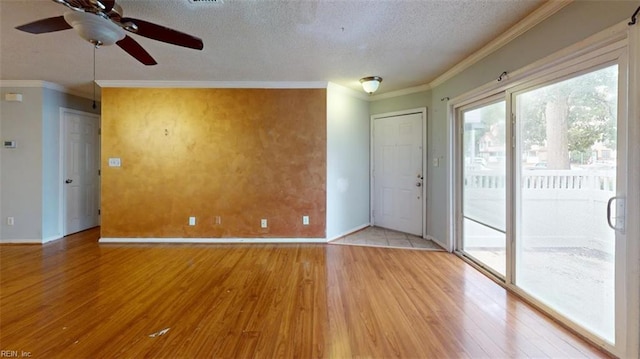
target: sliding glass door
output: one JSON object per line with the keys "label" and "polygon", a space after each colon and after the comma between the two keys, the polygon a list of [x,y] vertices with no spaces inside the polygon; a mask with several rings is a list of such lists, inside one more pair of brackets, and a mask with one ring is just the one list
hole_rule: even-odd
{"label": "sliding glass door", "polygon": [[627,245],[624,226],[627,164],[626,113],[618,108],[625,108],[626,68],[623,51],[618,51],[613,45],[600,55],[573,61],[570,65],[548,68],[540,74],[522,79],[510,89],[507,85],[483,99],[479,96],[454,106],[456,139],[455,153],[456,185],[456,252],[477,265],[557,319],[614,353],[623,353],[626,325],[625,283],[627,276],[623,253]]}
{"label": "sliding glass door", "polygon": [[518,207],[515,262],[515,284],[524,291],[555,311],[611,343],[615,342],[615,231],[609,228],[606,217],[608,200],[616,195],[618,78],[618,65],[588,71],[514,94],[518,145],[516,201]]}
{"label": "sliding glass door", "polygon": [[462,178],[461,251],[480,265],[502,277],[506,275],[506,177],[506,120],[506,101],[482,101],[460,110],[460,127],[463,134],[461,170]]}

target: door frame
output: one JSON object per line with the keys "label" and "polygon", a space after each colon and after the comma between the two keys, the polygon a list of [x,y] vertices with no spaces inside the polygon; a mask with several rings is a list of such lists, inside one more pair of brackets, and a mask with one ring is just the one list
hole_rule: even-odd
{"label": "door frame", "polygon": [[374,208],[375,210],[375,179],[374,175],[375,153],[375,120],[414,114],[422,114],[422,176],[423,180],[422,191],[422,214],[421,218],[422,222],[422,237],[426,239],[427,233],[427,202],[429,199],[427,195],[427,178],[428,173],[427,160],[427,137],[428,133],[427,126],[427,107],[416,108],[372,115],[370,117],[370,222],[372,226],[375,225]]}
{"label": "door frame", "polygon": [[[97,122],[98,134],[96,143],[97,167],[99,170],[101,167],[101,136],[99,136],[101,124],[101,116],[97,114],[63,107],[59,107],[59,204],[58,227],[62,237],[67,236],[66,212],[67,208],[66,197],[66,187],[64,183],[66,176],[66,131],[65,114],[68,113],[80,115],[94,118]],[[96,195],[98,204],[100,204],[101,186],[101,176],[98,175],[97,191]],[[100,224],[101,218],[98,213],[98,225]]]}

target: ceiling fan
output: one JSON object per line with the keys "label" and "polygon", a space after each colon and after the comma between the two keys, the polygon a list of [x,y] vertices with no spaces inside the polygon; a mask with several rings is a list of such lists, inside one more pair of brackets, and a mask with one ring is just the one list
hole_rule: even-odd
{"label": "ceiling fan", "polygon": [[145,65],[153,65],[157,64],[153,57],[137,42],[126,33],[128,32],[159,41],[198,50],[203,50],[203,43],[200,38],[142,20],[133,18],[123,17],[123,9],[113,0],[52,0],[72,10],[63,15],[39,20],[16,27],[19,30],[34,34],[49,33],[74,28],[82,38],[88,41],[96,47],[116,44],[129,54]]}

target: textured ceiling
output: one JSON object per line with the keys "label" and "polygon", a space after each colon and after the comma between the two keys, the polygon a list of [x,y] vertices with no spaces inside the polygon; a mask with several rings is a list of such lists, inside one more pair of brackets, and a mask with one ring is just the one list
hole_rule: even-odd
{"label": "textured ceiling", "polygon": [[[96,79],[101,80],[190,81],[329,81],[360,91],[359,78],[370,75],[378,75],[385,78],[377,94],[426,84],[509,28],[542,4],[541,0],[392,0],[294,1],[226,0],[222,3],[209,2],[193,3],[187,0],[118,0],[126,16],[142,19],[198,36],[204,40],[204,50],[200,51],[179,47],[132,35],[157,61],[159,65],[145,67],[116,46],[102,47],[96,51]],[[91,94],[93,47],[72,30],[36,35],[17,31],[13,27],[43,18],[62,15],[68,8],[48,0],[0,0],[0,80],[45,80],[65,86],[76,92]]]}

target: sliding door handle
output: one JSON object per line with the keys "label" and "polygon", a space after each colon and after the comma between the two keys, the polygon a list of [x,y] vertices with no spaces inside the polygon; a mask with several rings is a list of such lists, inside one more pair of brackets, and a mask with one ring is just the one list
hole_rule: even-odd
{"label": "sliding door handle", "polygon": [[[625,230],[625,201],[624,197],[613,196],[609,199],[607,205],[607,221],[610,228],[623,234]],[[614,218],[611,217],[612,211],[612,205],[615,200],[616,207],[616,213]]]}

